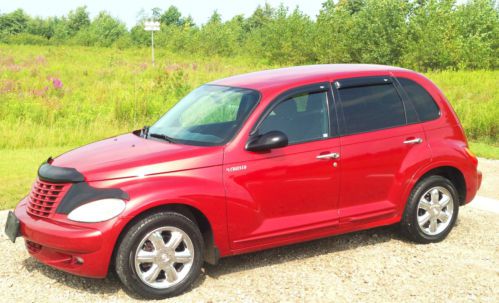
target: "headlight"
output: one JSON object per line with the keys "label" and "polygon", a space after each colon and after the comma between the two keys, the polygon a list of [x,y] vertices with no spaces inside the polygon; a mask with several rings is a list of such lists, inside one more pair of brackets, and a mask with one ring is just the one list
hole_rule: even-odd
{"label": "headlight", "polygon": [[104,199],[90,202],[78,207],[69,213],[68,218],[70,220],[80,222],[86,222],[90,223],[106,221],[119,215],[125,208],[125,202],[120,199]]}

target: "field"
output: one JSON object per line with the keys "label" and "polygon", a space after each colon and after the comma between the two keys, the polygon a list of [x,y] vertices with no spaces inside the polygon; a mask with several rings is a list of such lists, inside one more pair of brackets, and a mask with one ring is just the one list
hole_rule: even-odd
{"label": "field", "polygon": [[[55,156],[68,149],[93,141],[149,125],[190,90],[208,81],[235,74],[275,67],[267,65],[255,59],[242,58],[200,57],[169,53],[159,48],[156,52],[156,67],[150,65],[150,49],[130,49],[124,50],[69,46],[18,46],[0,45],[0,209],[10,208],[22,194],[27,192],[39,164],[51,155]],[[471,142],[471,148],[480,156],[499,159],[499,87],[497,83],[499,71],[446,71],[425,73],[445,92],[461,120]]]}

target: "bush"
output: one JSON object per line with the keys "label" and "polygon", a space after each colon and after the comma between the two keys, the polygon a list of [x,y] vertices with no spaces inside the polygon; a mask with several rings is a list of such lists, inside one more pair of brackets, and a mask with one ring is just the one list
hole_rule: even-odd
{"label": "bush", "polygon": [[49,45],[51,41],[44,37],[39,36],[26,33],[22,33],[20,34],[7,36],[2,39],[3,42],[9,44],[17,44],[36,45]]}

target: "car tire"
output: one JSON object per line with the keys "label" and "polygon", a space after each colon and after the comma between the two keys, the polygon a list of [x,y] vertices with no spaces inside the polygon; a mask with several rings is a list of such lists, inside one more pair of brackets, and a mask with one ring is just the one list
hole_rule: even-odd
{"label": "car tire", "polygon": [[201,233],[197,225],[189,218],[181,214],[173,212],[157,212],[140,219],[128,228],[118,244],[115,257],[115,270],[118,276],[127,289],[143,298],[150,299],[161,299],[179,295],[188,289],[200,275],[203,259],[204,244]]}
{"label": "car tire", "polygon": [[459,207],[459,200],[457,191],[451,181],[441,176],[434,175],[423,179],[416,184],[409,197],[406,206],[401,222],[401,227],[403,234],[413,241],[424,244],[442,241],[449,234],[455,223],[458,215]]}

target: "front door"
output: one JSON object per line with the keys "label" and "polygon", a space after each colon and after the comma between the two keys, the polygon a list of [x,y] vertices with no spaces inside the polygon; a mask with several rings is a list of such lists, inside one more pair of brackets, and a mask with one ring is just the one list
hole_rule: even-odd
{"label": "front door", "polygon": [[248,250],[293,242],[299,238],[303,239],[315,232],[324,231],[339,224],[337,207],[339,180],[338,164],[339,140],[331,130],[329,123],[329,104],[331,96],[326,85],[314,85],[286,94],[274,101],[259,121],[254,131],[256,136],[271,131],[281,131],[287,135],[289,142],[288,146],[260,153],[244,151],[237,162],[224,164],[224,176],[227,198],[228,226],[232,249],[237,250]]}

